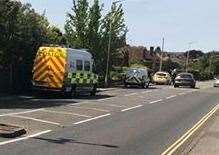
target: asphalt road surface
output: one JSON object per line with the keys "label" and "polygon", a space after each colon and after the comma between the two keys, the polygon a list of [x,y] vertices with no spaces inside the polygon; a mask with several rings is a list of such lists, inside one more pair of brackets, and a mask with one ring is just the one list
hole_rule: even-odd
{"label": "asphalt road surface", "polygon": [[213,107],[219,103],[219,89],[212,87],[212,82],[206,82],[202,83],[198,83],[198,89],[182,88],[174,88],[171,86],[153,86],[148,89],[134,88],[125,89],[121,88],[108,89],[100,91],[96,97],[80,96],[74,99],[65,99],[57,94],[53,95],[27,96],[19,96],[0,98],[0,123],[7,123],[21,126],[27,129],[28,133],[20,137],[13,139],[0,138],[0,154],[9,155],[17,154],[28,155],[37,155],[41,154],[54,155],[147,155],[145,154],[154,155],[160,154],[164,151],[190,128]]}

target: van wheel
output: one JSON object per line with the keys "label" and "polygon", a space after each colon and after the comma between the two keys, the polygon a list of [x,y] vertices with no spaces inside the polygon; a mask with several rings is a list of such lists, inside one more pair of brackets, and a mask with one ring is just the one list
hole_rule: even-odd
{"label": "van wheel", "polygon": [[65,90],[68,88],[65,88],[64,92],[64,96],[68,98],[73,98],[71,97],[76,96],[76,92],[75,89],[76,87],[75,86],[71,86],[70,89],[71,90]]}
{"label": "van wheel", "polygon": [[96,85],[94,85],[91,92],[90,91],[90,96],[96,96],[96,93],[97,89]]}

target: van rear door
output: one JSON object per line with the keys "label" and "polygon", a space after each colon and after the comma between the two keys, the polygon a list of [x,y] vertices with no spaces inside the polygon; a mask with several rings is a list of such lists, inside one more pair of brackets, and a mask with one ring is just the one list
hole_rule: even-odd
{"label": "van rear door", "polygon": [[36,86],[40,86],[50,88],[62,88],[63,86],[65,75],[66,55],[66,51],[64,48],[52,47],[42,47],[38,50],[34,64],[33,71],[33,84]]}

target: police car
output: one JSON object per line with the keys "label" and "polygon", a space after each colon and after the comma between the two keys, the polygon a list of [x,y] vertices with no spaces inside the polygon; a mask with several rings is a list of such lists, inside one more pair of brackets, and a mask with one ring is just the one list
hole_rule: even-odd
{"label": "police car", "polygon": [[150,83],[150,79],[149,75],[148,70],[147,68],[130,68],[126,73],[125,77],[124,82],[125,87],[136,85],[134,86],[141,86],[143,88],[148,88]]}

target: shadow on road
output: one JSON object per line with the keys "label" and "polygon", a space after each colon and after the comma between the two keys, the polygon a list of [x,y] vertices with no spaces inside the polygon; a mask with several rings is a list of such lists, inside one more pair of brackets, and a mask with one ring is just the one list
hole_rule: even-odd
{"label": "shadow on road", "polygon": [[85,145],[98,146],[110,148],[119,148],[119,147],[115,145],[103,144],[91,143],[87,142],[83,142],[75,140],[65,138],[51,139],[45,138],[35,137],[37,138],[33,138],[36,139],[46,141],[51,143],[62,144],[70,143],[75,144],[81,144]]}
{"label": "shadow on road", "polygon": [[98,94],[95,96],[90,96],[86,94],[84,94],[71,98],[66,98],[62,95],[58,93],[51,93],[47,94],[38,94],[33,96],[33,95],[26,94],[20,95],[16,95],[4,97],[0,97],[0,109],[33,109],[40,108],[55,107],[60,106],[77,103],[82,101],[83,100],[92,100],[108,98],[113,97],[113,96],[108,95],[104,95]]}

